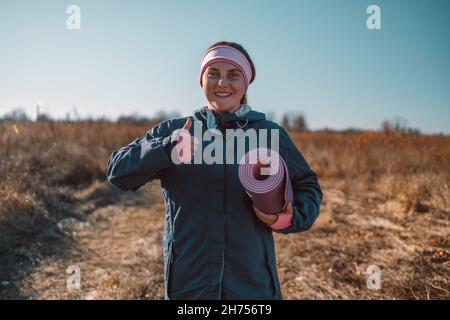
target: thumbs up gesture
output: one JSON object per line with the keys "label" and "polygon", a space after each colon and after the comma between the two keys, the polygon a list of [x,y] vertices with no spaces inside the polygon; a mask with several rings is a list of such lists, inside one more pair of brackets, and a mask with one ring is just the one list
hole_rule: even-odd
{"label": "thumbs up gesture", "polygon": [[190,163],[191,159],[193,158],[194,154],[198,147],[199,142],[197,138],[191,136],[189,131],[192,125],[192,121],[191,117],[188,117],[185,124],[180,131],[177,142],[176,146],[176,150],[179,158],[182,163]]}

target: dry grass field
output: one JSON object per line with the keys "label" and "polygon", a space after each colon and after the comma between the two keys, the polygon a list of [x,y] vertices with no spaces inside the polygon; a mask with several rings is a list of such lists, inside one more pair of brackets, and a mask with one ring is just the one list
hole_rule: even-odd
{"label": "dry grass field", "polygon": [[[162,231],[164,220],[164,208],[158,181],[150,183],[135,193],[118,191],[105,182],[106,163],[112,151],[142,135],[156,123],[111,123],[98,121],[65,123],[59,122],[20,123],[10,122],[0,123],[0,299],[163,299]],[[319,219],[309,232],[287,235],[275,234],[279,275],[285,299],[450,299],[450,136],[435,136],[376,132],[356,133],[312,132],[291,132],[292,138],[318,175],[324,194],[324,201]],[[381,288],[375,291],[367,288],[367,269],[372,264],[381,268]],[[81,289],[67,290],[67,267],[78,265],[81,271]]]}

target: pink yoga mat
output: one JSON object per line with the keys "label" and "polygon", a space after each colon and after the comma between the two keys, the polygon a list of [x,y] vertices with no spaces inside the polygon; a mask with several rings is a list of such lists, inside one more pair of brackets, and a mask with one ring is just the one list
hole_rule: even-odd
{"label": "pink yoga mat", "polygon": [[292,202],[293,196],[292,189],[287,166],[285,162],[279,154],[273,150],[265,148],[259,148],[250,151],[241,158],[239,166],[239,178],[244,188],[255,206],[263,212],[272,214],[281,213],[287,200]]}

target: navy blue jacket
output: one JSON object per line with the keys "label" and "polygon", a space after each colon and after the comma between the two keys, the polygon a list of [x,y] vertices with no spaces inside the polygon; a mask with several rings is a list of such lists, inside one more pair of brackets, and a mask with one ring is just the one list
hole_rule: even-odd
{"label": "navy blue jacket", "polygon": [[[276,264],[274,241],[271,228],[259,220],[252,209],[252,204],[238,179],[238,162],[221,164],[173,164],[170,155],[175,142],[169,140],[173,130],[182,128],[187,117],[166,120],[150,130],[142,137],[114,152],[108,161],[107,177],[113,185],[124,191],[135,191],[153,179],[160,179],[165,204],[164,249],[165,299],[282,299]],[[226,129],[279,129],[280,153],[287,163],[294,194],[293,210],[294,214],[292,226],[278,231],[285,234],[308,230],[317,218],[322,200],[322,193],[315,174],[294,144],[287,132],[275,122],[267,120],[264,114],[252,110],[240,118],[226,111],[217,118],[218,127],[224,134]],[[194,118],[203,123],[202,130],[207,130],[204,109],[194,111]],[[203,150],[209,144],[203,141]],[[191,135],[195,134],[191,126]]]}

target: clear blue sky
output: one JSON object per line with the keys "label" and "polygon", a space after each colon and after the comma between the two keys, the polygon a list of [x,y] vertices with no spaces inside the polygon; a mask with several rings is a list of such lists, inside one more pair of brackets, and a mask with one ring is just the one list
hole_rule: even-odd
{"label": "clear blue sky", "polygon": [[[407,119],[409,125],[425,132],[450,132],[450,0],[413,0],[281,1],[242,0],[238,1],[99,1],[95,0],[43,1],[0,0],[0,116],[13,108],[22,107],[34,118],[37,103],[42,104],[41,110],[55,117],[63,117],[75,107],[81,116],[106,116],[113,119],[122,114],[138,113],[151,116],[158,110],[176,110],[185,115],[206,103],[198,81],[200,57],[208,46],[219,40],[229,40],[243,44],[254,60],[257,71],[256,81],[249,88],[249,105],[262,112],[275,111],[278,116],[287,111],[303,111],[312,130],[325,127],[339,129],[350,127],[379,129],[381,121],[399,116]],[[372,3],[381,7],[382,30],[368,30],[366,26],[366,9]],[[81,30],[71,31],[66,28],[67,8],[71,3],[81,7]]]}

